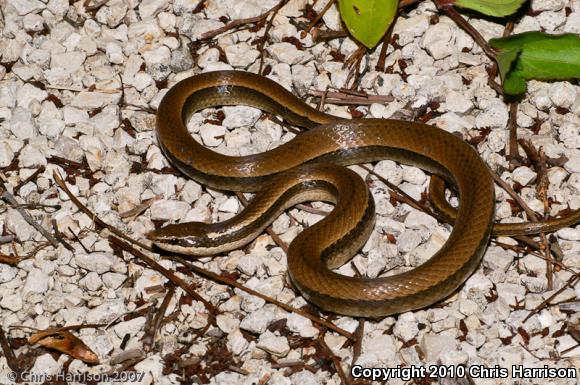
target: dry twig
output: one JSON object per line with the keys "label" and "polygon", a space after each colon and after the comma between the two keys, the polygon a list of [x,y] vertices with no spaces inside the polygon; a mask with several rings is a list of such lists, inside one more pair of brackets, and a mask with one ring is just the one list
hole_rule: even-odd
{"label": "dry twig", "polygon": [[281,302],[254,290],[246,287],[236,281],[226,277],[221,276],[195,265],[184,259],[178,256],[167,256],[165,257],[180,263],[196,273],[219,283],[237,288],[265,300],[278,306],[289,312],[298,314],[318,324],[334,331],[350,339],[354,338],[352,334],[345,330],[340,328],[328,321],[316,316]]}
{"label": "dry twig", "polygon": [[547,298],[526,316],[522,322],[523,325],[526,321],[541,310],[553,299],[569,287],[574,287],[576,283],[580,281],[580,275],[576,274],[568,279],[565,285],[564,285],[559,289]]}
{"label": "dry twig", "polygon": [[416,200],[407,194],[395,185],[390,182],[385,178],[377,173],[373,170],[363,165],[358,166],[362,168],[379,179],[382,182],[390,189],[394,192],[393,197],[402,203],[408,204],[410,206],[416,209],[426,213],[443,223],[449,223],[449,219],[441,215],[437,212],[432,210],[422,203]]}
{"label": "dry twig", "polygon": [[319,98],[325,98],[325,102],[332,104],[343,105],[369,105],[375,103],[385,104],[394,101],[394,98],[390,95],[385,96],[379,95],[369,95],[361,93],[354,95],[352,93],[344,92],[323,91],[315,90],[309,90],[309,95]]}
{"label": "dry twig", "polygon": [[512,169],[519,165],[521,162],[521,158],[518,150],[517,127],[517,116],[518,102],[511,102],[509,105],[509,119],[508,123],[509,131],[509,141],[507,154],[507,158]]}
{"label": "dry twig", "polygon": [[324,15],[330,8],[335,2],[337,0],[328,0],[328,1],[324,7],[309,24],[301,33],[302,38],[306,37],[306,34],[310,32],[313,27],[317,24]]}
{"label": "dry twig", "polygon": [[268,12],[272,14],[266,25],[265,29],[264,34],[261,39],[258,46],[258,50],[260,54],[260,61],[258,73],[259,74],[263,75],[264,56],[264,48],[266,43],[268,39],[268,35],[273,23],[273,21],[277,14],[280,9],[286,4],[288,0],[282,0],[273,8]]}
{"label": "dry twig", "polygon": [[176,276],[173,272],[167,269],[151,258],[139,250],[134,248],[130,244],[125,242],[120,239],[110,235],[109,240],[114,244],[146,263],[151,268],[159,272],[175,285],[180,287],[195,300],[202,302],[212,317],[216,312],[216,308],[209,302],[192,289],[192,287],[180,278]]}
{"label": "dry twig", "polygon": [[19,375],[22,370],[16,357],[14,353],[2,328],[0,328],[0,347],[1,347],[8,366],[11,370]]}
{"label": "dry twig", "polygon": [[115,235],[144,249],[151,251],[152,249],[151,247],[129,237],[119,230],[103,221],[84,205],[80,201],[77,197],[73,195],[60,175],[54,172],[53,177],[55,181],[59,186],[67,195],[76,206],[93,220],[97,224],[103,228],[105,228]]}
{"label": "dry twig", "polygon": [[23,219],[32,226],[38,231],[51,243],[54,248],[58,248],[59,244],[59,241],[35,220],[27,211],[20,207],[18,202],[13,195],[9,193],[3,181],[0,180],[0,192],[2,192],[1,197],[3,199],[19,212]]}
{"label": "dry twig", "polygon": [[154,345],[155,341],[155,337],[161,325],[161,322],[165,314],[171,300],[175,292],[175,286],[170,284],[167,292],[161,304],[158,309],[156,309],[155,315],[151,318],[149,323],[145,327],[145,331],[144,336],[142,340],[145,353],[146,352],[150,352]]}
{"label": "dry twig", "polygon": [[258,23],[264,20],[273,12],[277,12],[288,0],[282,0],[273,7],[262,14],[254,17],[234,20],[223,26],[214,30],[205,33],[201,35],[200,39],[205,40],[213,38],[223,33],[233,29],[237,28],[246,24],[253,24]]}
{"label": "dry twig", "polygon": [[324,340],[324,336],[322,333],[318,339],[318,342],[327,355],[329,355],[337,372],[342,384],[347,385],[351,384],[350,378],[346,376],[341,364],[341,360],[336,356]]}
{"label": "dry twig", "polygon": [[[267,234],[271,237],[278,246],[283,249],[283,250],[286,254],[288,251],[288,246],[273,230],[272,226],[268,226],[266,230]],[[241,202],[243,206],[247,206],[248,202],[246,198],[244,197],[242,193],[238,192],[237,191],[236,195]]]}
{"label": "dry twig", "polygon": [[467,32],[475,41],[482,49],[487,56],[494,61],[496,60],[496,56],[495,52],[489,45],[483,36],[458,12],[449,2],[440,0],[436,0],[435,2],[438,9],[439,9],[446,13],[456,24]]}

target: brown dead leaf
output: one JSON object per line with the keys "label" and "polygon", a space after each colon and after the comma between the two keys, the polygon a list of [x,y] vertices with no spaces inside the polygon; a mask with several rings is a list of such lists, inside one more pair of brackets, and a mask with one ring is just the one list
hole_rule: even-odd
{"label": "brown dead leaf", "polygon": [[28,338],[28,344],[38,344],[47,348],[56,350],[87,363],[98,364],[99,362],[98,358],[95,353],[90,350],[81,340],[69,332],[52,329],[48,329],[37,332]]}

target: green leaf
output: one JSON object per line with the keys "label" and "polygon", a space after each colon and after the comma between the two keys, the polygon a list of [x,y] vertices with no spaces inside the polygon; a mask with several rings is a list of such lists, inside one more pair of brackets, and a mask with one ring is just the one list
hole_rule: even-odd
{"label": "green leaf", "polygon": [[526,0],[456,0],[454,4],[459,7],[471,9],[486,15],[496,17],[503,17],[515,13]]}
{"label": "green leaf", "polygon": [[497,38],[489,40],[490,46],[498,51],[497,58],[500,75],[503,82],[504,92],[509,95],[516,95],[523,94],[526,90],[525,80],[535,79],[540,80],[562,80],[580,78],[580,36],[573,34],[551,35],[539,32],[528,32],[503,38]]}
{"label": "green leaf", "polygon": [[374,48],[379,42],[388,29],[395,17],[398,9],[398,0],[339,0],[339,10],[342,18],[347,28],[352,36],[361,43],[370,49]]}

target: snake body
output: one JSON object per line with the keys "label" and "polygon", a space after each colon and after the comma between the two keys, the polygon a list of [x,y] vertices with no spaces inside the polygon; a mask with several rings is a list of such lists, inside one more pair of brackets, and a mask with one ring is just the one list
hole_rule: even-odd
{"label": "snake body", "polygon": [[[290,279],[306,299],[326,310],[347,315],[373,317],[399,313],[427,306],[450,295],[478,266],[491,234],[494,209],[494,186],[488,170],[476,151],[457,137],[442,130],[423,124],[394,120],[374,119],[344,120],[314,109],[273,81],[251,73],[232,71],[220,71],[200,74],[180,81],[167,92],[159,106],[157,116],[157,138],[164,154],[181,171],[198,182],[217,189],[258,193],[241,213],[224,222],[209,224],[193,222],[168,225],[147,235],[161,249],[192,255],[212,255],[242,247],[250,242],[287,208],[304,201],[320,200],[335,203],[333,211],[321,221],[306,229],[293,240],[288,249],[288,270]],[[453,212],[454,226],[450,237],[440,250],[424,264],[401,274],[373,279],[343,276],[332,271],[352,258],[369,236],[374,224],[374,202],[365,182],[355,173],[343,166],[380,160],[387,158],[424,169],[439,177],[455,189],[461,199],[457,213]],[[190,115],[205,108],[226,105],[249,105],[282,117],[289,123],[310,129],[268,152],[236,157],[219,154],[205,147],[192,138],[185,125]]]}

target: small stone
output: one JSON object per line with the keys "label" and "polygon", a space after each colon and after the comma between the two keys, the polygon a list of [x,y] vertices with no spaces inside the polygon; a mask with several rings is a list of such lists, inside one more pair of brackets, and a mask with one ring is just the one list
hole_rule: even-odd
{"label": "small stone", "polygon": [[519,284],[505,283],[499,283],[495,286],[497,286],[497,291],[499,298],[504,300],[505,303],[509,305],[516,305],[516,301],[522,301],[525,297],[526,291],[525,287]]}
{"label": "small stone", "polygon": [[7,309],[11,311],[16,312],[22,309],[23,305],[23,299],[21,293],[15,293],[5,294],[3,293],[1,297],[0,303],[0,307]]}
{"label": "small stone", "polygon": [[35,293],[44,294],[48,290],[49,282],[49,277],[46,273],[39,269],[33,268],[35,269],[30,270],[26,278],[24,286],[22,290],[25,297],[29,294]]}
{"label": "small stone", "polygon": [[567,3],[566,0],[531,0],[531,9],[534,11],[558,11],[565,7]]}
{"label": "small stone", "polygon": [[240,325],[240,328],[256,334],[261,334],[265,332],[269,324],[275,320],[276,316],[273,308],[269,306],[265,306],[247,315],[242,321]]}
{"label": "small stone", "polygon": [[558,82],[550,85],[548,93],[550,98],[554,104],[559,107],[566,108],[570,108],[576,99],[576,91],[573,85],[568,82]]}
{"label": "small stone", "polygon": [[469,278],[464,285],[463,289],[467,295],[467,297],[475,302],[479,305],[484,307],[487,305],[487,301],[485,298],[486,295],[489,295],[490,291],[493,287],[493,284],[491,280],[485,276],[479,273],[475,273]]}
{"label": "small stone", "polygon": [[522,277],[521,281],[523,285],[527,288],[530,293],[542,293],[546,291],[548,287],[547,277]]}
{"label": "small stone", "polygon": [[223,203],[219,206],[219,211],[223,212],[232,213],[236,213],[239,211],[240,207],[239,201],[234,197],[230,197]]}
{"label": "small stone", "polygon": [[282,42],[280,43],[276,43],[269,46],[267,48],[268,53],[274,57],[278,61],[291,65],[302,63],[306,61],[311,58],[311,55],[305,51],[298,50],[293,44],[286,42]]}
{"label": "small stone", "polygon": [[401,166],[403,173],[403,180],[404,180],[413,184],[419,185],[423,185],[427,180],[427,176],[424,171],[416,167],[407,166],[403,165]]}
{"label": "small stone", "polygon": [[86,323],[107,323],[115,319],[116,319],[127,311],[126,307],[122,300],[109,300],[111,301],[106,301],[102,304],[88,311],[86,315]]}
{"label": "small stone", "polygon": [[299,315],[291,312],[287,319],[287,325],[288,329],[296,333],[299,333],[301,337],[308,338],[312,338],[318,335],[318,329],[314,328],[310,320]]}
{"label": "small stone", "polygon": [[84,155],[84,153],[77,140],[65,136],[61,136],[55,143],[55,151],[59,154],[64,158],[77,162],[82,162]]}
{"label": "small stone", "polygon": [[434,333],[440,333],[446,330],[453,329],[457,328],[456,327],[455,319],[451,317],[449,317],[445,319],[440,321],[434,322],[431,324],[431,328]]}
{"label": "small stone", "polygon": [[10,233],[15,234],[17,238],[21,241],[28,241],[33,240],[37,232],[32,226],[23,219],[21,214],[17,210],[9,208],[6,213],[4,220],[5,220],[4,224],[6,228]]}
{"label": "small stone", "polygon": [[208,48],[208,49],[204,51],[199,55],[198,60],[198,64],[201,68],[205,68],[210,64],[219,62],[220,53],[218,49],[216,48]]}
{"label": "small stone", "polygon": [[417,15],[406,18],[400,17],[395,24],[394,27],[393,33],[399,36],[397,43],[402,46],[406,45],[412,42],[415,38],[424,34],[428,30],[429,26],[429,18],[427,14],[420,14],[422,15]]}
{"label": "small stone", "polygon": [[284,337],[275,335],[269,331],[264,332],[266,333],[261,334],[257,343],[257,347],[266,351],[274,355],[279,357],[283,357],[287,355],[290,350],[287,339]]}
{"label": "small stone", "polygon": [[179,189],[177,176],[173,175],[156,175],[152,177],[150,187],[151,191],[156,195],[160,195],[165,197],[169,197],[173,195]]}
{"label": "small stone", "polygon": [[16,107],[12,112],[10,123],[10,129],[13,134],[19,139],[23,140],[32,138],[36,133],[36,129],[32,119],[32,114],[28,109],[20,107]]}
{"label": "small stone", "polygon": [[243,335],[239,329],[235,329],[234,331],[228,334],[227,339],[227,348],[233,353],[231,354],[237,355],[242,354],[244,350],[248,347],[249,343]]}
{"label": "small stone", "polygon": [[29,370],[33,373],[42,373],[48,376],[55,376],[59,372],[60,366],[58,362],[54,359],[50,353],[46,353],[41,355],[34,360],[34,364]]}
{"label": "small stone", "polygon": [[465,352],[460,350],[450,350],[452,351],[443,352],[440,357],[441,364],[446,365],[458,367],[457,366],[468,364],[467,363],[469,359],[469,355]]}
{"label": "small stone", "polygon": [[464,299],[459,302],[459,311],[463,314],[467,316],[469,316],[477,313],[480,309],[477,303],[473,301],[468,299]]}
{"label": "small stone", "polygon": [[172,13],[166,12],[162,12],[157,15],[158,21],[159,19],[159,24],[162,29],[169,32],[169,31],[173,32],[174,31],[177,19],[176,15]]}
{"label": "small stone", "polygon": [[119,288],[125,281],[127,278],[125,274],[110,272],[108,272],[102,275],[102,281],[106,287],[115,290]]}
{"label": "small stone", "polygon": [[146,19],[150,17],[155,16],[162,10],[166,7],[168,3],[167,0],[143,0],[139,5],[139,14],[142,19]]}
{"label": "small stone", "polygon": [[[340,30],[341,26],[341,20],[337,5],[338,4],[334,4],[324,13],[323,18],[324,23],[330,30]],[[319,1],[321,2],[316,2],[314,7],[317,12],[321,12],[323,8],[327,5],[328,1]]]}
{"label": "small stone", "polygon": [[15,155],[10,146],[6,141],[0,141],[0,168],[8,167],[12,162],[14,158]]}
{"label": "small stone", "polygon": [[464,94],[457,91],[451,91],[446,94],[445,105],[446,109],[453,112],[461,113],[465,113],[469,111],[469,110],[473,108],[473,104],[470,97],[469,97]]}
{"label": "small stone", "polygon": [[13,280],[17,273],[18,273],[18,269],[14,267],[5,264],[1,264],[0,267],[0,283],[5,283]]}
{"label": "small stone", "polygon": [[546,89],[542,88],[541,88],[533,92],[530,98],[531,102],[535,105],[538,110],[544,111],[550,108],[552,104],[552,102],[550,98]]}
{"label": "small stone", "polygon": [[[190,69],[195,65],[194,61],[190,52],[184,48],[172,50],[171,57],[171,65],[170,63],[171,69],[175,72],[181,72],[186,71]],[[200,67],[204,67],[200,65]]]}
{"label": "small stone", "polygon": [[499,247],[492,246],[487,249],[485,254],[483,263],[489,268],[493,270],[506,270],[509,265],[513,262],[513,256],[507,251]]}
{"label": "small stone", "polygon": [[427,50],[432,57],[437,60],[440,60],[454,53],[455,49],[453,42],[455,35],[453,26],[448,23],[439,22],[433,25],[429,26],[421,42],[421,47]]}
{"label": "small stone", "polygon": [[444,320],[449,317],[449,313],[447,310],[443,309],[429,309],[427,312],[427,320],[430,322],[438,322]]}
{"label": "small stone", "polygon": [[116,335],[120,338],[124,338],[126,335],[133,336],[137,335],[142,329],[146,322],[146,318],[141,316],[131,319],[127,321],[122,321],[112,326],[112,328]]}
{"label": "small stone", "polygon": [[480,112],[477,116],[475,120],[475,124],[477,128],[502,128],[502,129],[506,126],[509,116],[506,104],[498,100],[494,100],[487,105],[484,111]]}
{"label": "small stone", "polygon": [[430,362],[436,362],[438,358],[447,352],[455,351],[457,344],[454,338],[451,337],[444,334],[439,334],[435,335],[429,334],[425,334],[421,340],[420,344],[422,350],[426,356],[426,360]]}
{"label": "small stone", "polygon": [[370,105],[369,111],[373,118],[382,118],[383,115],[387,107],[382,104],[376,103],[374,103]]}
{"label": "small stone", "polygon": [[224,332],[228,334],[232,333],[239,328],[240,321],[231,314],[229,313],[225,313],[223,314],[219,314],[216,318],[216,322],[218,327]]}
{"label": "small stone", "polygon": [[7,0],[6,2],[7,6],[11,6],[17,11],[18,15],[23,16],[33,12],[37,12],[47,7],[41,1],[37,0]]}
{"label": "small stone", "polygon": [[411,252],[416,249],[423,240],[421,235],[418,231],[412,230],[405,230],[397,239],[397,246],[400,252],[407,253]]}
{"label": "small stone", "polygon": [[567,240],[570,241],[580,241],[580,227],[576,228],[564,228],[557,231],[557,236],[561,239]]}
{"label": "small stone", "polygon": [[580,154],[576,155],[575,153],[574,155],[570,156],[568,160],[564,165],[564,167],[568,172],[573,173],[580,173]]}
{"label": "small stone", "polygon": [[101,108],[111,104],[116,104],[120,98],[121,94],[119,93],[90,92],[86,91],[83,91],[76,94],[76,96],[72,99],[71,104],[72,107],[77,107],[83,109],[87,109],[91,110]]}
{"label": "small stone", "polygon": [[431,230],[435,229],[437,225],[437,221],[431,216],[425,213],[421,212],[417,210],[414,210],[409,213],[405,219],[404,223],[405,227],[416,230]]}
{"label": "small stone", "polygon": [[165,46],[160,46],[153,48],[142,53],[143,58],[149,69],[152,69],[153,65],[158,64],[166,66],[170,64],[171,58],[171,52],[169,48]]}
{"label": "small stone", "polygon": [[393,331],[394,335],[400,338],[404,341],[408,341],[415,337],[418,333],[419,329],[418,328],[417,321],[413,313],[408,312],[400,315],[394,327]]}
{"label": "small stone", "polygon": [[95,272],[90,272],[84,277],[79,281],[80,285],[84,286],[87,290],[91,291],[95,291],[101,288],[103,283],[99,275]]}
{"label": "small stone", "polygon": [[204,144],[209,147],[216,147],[222,143],[226,132],[226,128],[224,126],[220,126],[211,124],[203,124],[200,128],[200,135]]}
{"label": "small stone", "polygon": [[63,117],[66,125],[70,125],[87,122],[89,121],[89,116],[87,111],[83,109],[74,108],[70,106],[65,106],[63,109]]}
{"label": "small stone", "polygon": [[387,177],[388,180],[395,185],[400,185],[403,179],[403,172],[401,167],[397,165],[397,163],[391,160],[382,160],[375,165],[374,170],[377,174]]}
{"label": "small stone", "polygon": [[545,274],[546,264],[544,260],[536,256],[532,255],[525,255],[521,260],[522,266],[526,272],[530,273],[536,276],[540,276]]}
{"label": "small stone", "polygon": [[139,382],[147,384],[152,384],[157,382],[164,377],[164,360],[160,354],[155,354],[149,356],[136,364],[134,366],[136,372],[145,374]]}
{"label": "small stone", "polygon": [[319,380],[315,374],[308,370],[305,369],[303,370],[295,373],[290,376],[290,384],[311,385],[319,385],[320,381]]}
{"label": "small stone", "polygon": [[86,53],[79,51],[72,51],[74,52],[56,53],[52,54],[51,59],[51,68],[53,69],[57,68],[63,71],[68,74],[71,74],[79,70],[82,66],[86,58]]}
{"label": "small stone", "polygon": [[115,262],[115,257],[111,254],[104,252],[94,252],[90,254],[76,254],[74,257],[76,264],[80,267],[91,272],[95,272],[101,274],[111,271],[112,267]]}
{"label": "small stone", "polygon": [[199,199],[202,193],[201,185],[193,181],[188,180],[185,184],[182,189],[180,195],[180,199],[186,202],[191,204]]}
{"label": "small stone", "polygon": [[227,46],[224,50],[228,63],[235,67],[239,67],[246,68],[251,64],[255,62],[259,55],[259,51],[250,46],[248,43],[239,43],[239,44]]}
{"label": "small stone", "polygon": [[123,0],[111,0],[113,1],[108,1],[107,5],[99,8],[95,16],[96,20],[103,24],[105,24],[111,28],[116,27],[120,23],[127,13],[128,8],[126,2]]}
{"label": "small stone", "polygon": [[260,256],[253,255],[249,254],[246,254],[238,259],[237,269],[241,272],[249,276],[251,276],[255,274],[258,268],[262,265],[262,261]]}
{"label": "small stone", "polygon": [[123,53],[122,49],[119,45],[112,42],[108,42],[106,46],[106,50],[105,48],[107,58],[111,64],[121,64],[125,61],[125,57]]}
{"label": "small stone", "polygon": [[529,184],[534,181],[536,177],[536,173],[529,168],[525,166],[523,166],[516,168],[512,173],[512,179],[520,184],[520,185],[525,186]]}
{"label": "small stone", "polygon": [[23,24],[26,31],[32,32],[36,32],[41,31],[44,27],[44,21],[43,17],[37,14],[29,13],[23,19]]}
{"label": "small stone", "polygon": [[175,221],[180,219],[185,215],[183,214],[190,210],[190,205],[186,202],[179,201],[173,200],[168,200],[162,199],[154,202],[151,206],[150,211],[151,215],[151,219],[156,220],[168,220]]}
{"label": "small stone", "polygon": [[261,110],[252,107],[240,106],[236,106],[234,107],[224,107],[223,111],[225,115],[224,121],[222,122],[223,126],[229,129],[232,129],[245,126],[253,126],[262,114]]}
{"label": "small stone", "polygon": [[19,166],[27,168],[32,168],[44,166],[47,164],[47,161],[39,146],[31,144],[28,144],[21,150],[19,160]]}

